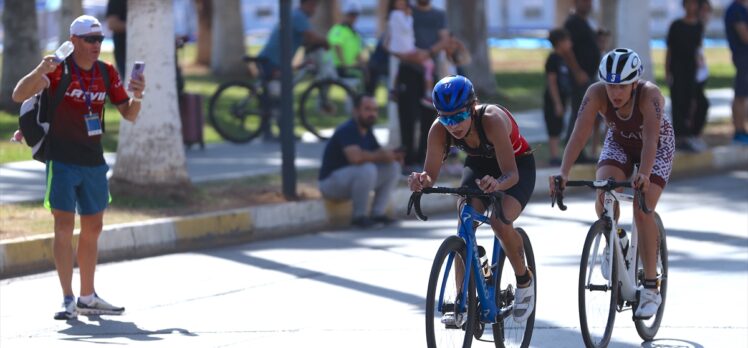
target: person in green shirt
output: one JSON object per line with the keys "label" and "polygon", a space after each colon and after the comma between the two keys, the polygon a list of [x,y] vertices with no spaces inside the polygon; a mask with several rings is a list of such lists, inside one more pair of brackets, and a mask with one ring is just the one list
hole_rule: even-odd
{"label": "person in green shirt", "polygon": [[348,0],[343,7],[343,18],[341,23],[335,25],[328,31],[328,41],[332,49],[333,61],[340,77],[356,77],[360,76],[361,70],[365,65],[365,58],[363,54],[364,50],[361,36],[353,27],[361,10],[360,4],[355,0]]}

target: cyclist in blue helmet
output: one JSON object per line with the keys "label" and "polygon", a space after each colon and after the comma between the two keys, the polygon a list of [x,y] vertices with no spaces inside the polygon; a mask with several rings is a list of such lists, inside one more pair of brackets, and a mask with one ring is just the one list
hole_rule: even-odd
{"label": "cyclist in blue helmet", "polygon": [[[643,66],[638,53],[626,48],[617,48],[607,53],[600,62],[598,72],[599,81],[589,87],[582,101],[570,140],[565,149],[559,174],[549,177],[550,189],[554,192],[554,177],[559,176],[563,190],[572,166],[582,150],[589,137],[599,112],[609,127],[597,165],[596,178],[601,180],[612,178],[617,181],[623,181],[632,176],[635,162],[640,164],[638,171],[632,178],[633,185],[645,193],[647,207],[653,211],[670,176],[675,147],[673,127],[665,114],[665,100],[658,87],[651,82],[642,80]],[[645,273],[644,286],[640,293],[641,299],[634,315],[640,318],[648,318],[655,314],[661,302],[656,273],[658,233],[654,215],[645,213],[634,204],[634,220],[641,236],[639,242]],[[596,203],[597,214],[602,215],[602,192]]]}
{"label": "cyclist in blue helmet", "polygon": [[[432,95],[434,105],[438,115],[431,127],[428,136],[424,172],[412,172],[408,179],[410,189],[415,192],[434,185],[439,175],[441,166],[451,146],[459,148],[467,154],[462,175],[461,186],[475,187],[487,192],[505,191],[503,206],[505,217],[511,221],[516,220],[528,202],[534,189],[536,172],[534,156],[527,141],[521,134],[512,114],[504,106],[479,103],[470,80],[460,74],[444,77],[435,85]],[[521,237],[514,229],[512,224],[505,224],[494,216],[490,219],[492,229],[507,251],[507,256],[513,266],[518,286],[513,314],[515,320],[519,322],[527,320],[534,307],[534,279],[526,265]],[[478,211],[484,211],[488,206],[487,200],[477,200],[472,203]]]}

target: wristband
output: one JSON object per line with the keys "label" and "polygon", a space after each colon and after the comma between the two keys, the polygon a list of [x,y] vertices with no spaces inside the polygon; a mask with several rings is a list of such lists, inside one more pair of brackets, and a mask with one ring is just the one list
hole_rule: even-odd
{"label": "wristband", "polygon": [[130,99],[134,102],[138,102],[138,103],[142,102],[142,98],[139,98],[134,96]]}

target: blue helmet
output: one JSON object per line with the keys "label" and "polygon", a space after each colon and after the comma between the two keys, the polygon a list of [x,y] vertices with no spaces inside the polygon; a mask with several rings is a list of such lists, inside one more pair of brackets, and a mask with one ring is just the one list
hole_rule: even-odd
{"label": "blue helmet", "polygon": [[434,106],[438,111],[445,112],[453,112],[467,106],[475,97],[473,85],[470,80],[463,76],[459,75],[450,75],[437,82],[433,89],[432,96]]}

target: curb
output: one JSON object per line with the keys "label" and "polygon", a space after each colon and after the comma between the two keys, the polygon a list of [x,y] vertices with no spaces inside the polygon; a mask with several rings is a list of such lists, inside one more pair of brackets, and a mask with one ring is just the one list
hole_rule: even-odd
{"label": "curb", "polygon": [[[281,203],[173,218],[165,218],[105,226],[99,240],[99,262],[140,258],[150,256],[290,236],[346,226],[349,221],[352,208],[349,201],[331,201],[319,199],[308,201]],[[0,241],[0,279],[54,269],[53,248],[54,233]],[[677,153],[674,162],[672,177],[679,178],[748,166],[748,146],[731,145],[713,148],[709,151],[697,154]],[[453,196],[429,196],[421,202],[423,210],[427,215],[455,210],[456,201]],[[558,172],[556,168],[542,168],[537,171],[534,199],[548,199],[547,177]],[[404,217],[410,192],[406,187],[400,187],[394,192],[390,212],[399,217]],[[574,178],[595,178],[595,165],[575,165],[570,176]],[[76,231],[72,240],[76,246],[79,231]]]}

